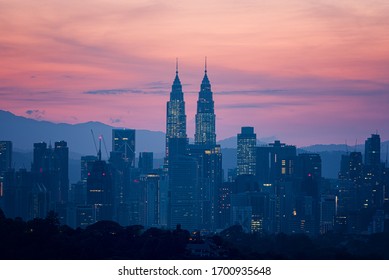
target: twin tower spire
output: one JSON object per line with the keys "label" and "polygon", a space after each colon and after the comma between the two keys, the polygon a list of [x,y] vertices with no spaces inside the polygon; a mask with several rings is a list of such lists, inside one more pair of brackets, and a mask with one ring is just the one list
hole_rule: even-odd
{"label": "twin tower spire", "polygon": [[[195,144],[202,145],[212,146],[216,145],[215,120],[213,94],[211,90],[211,85],[207,75],[207,59],[205,59],[205,73],[201,85],[197,105],[197,112],[195,118],[196,123],[195,134]],[[170,95],[170,99],[167,103],[166,133],[167,147],[169,139],[174,138],[187,138],[186,129],[186,120],[184,96],[178,73],[178,58],[176,61],[176,73],[172,88]]]}

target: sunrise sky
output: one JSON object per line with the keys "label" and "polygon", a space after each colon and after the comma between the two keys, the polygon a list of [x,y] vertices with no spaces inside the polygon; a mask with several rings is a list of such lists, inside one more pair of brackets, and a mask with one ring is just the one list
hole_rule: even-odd
{"label": "sunrise sky", "polygon": [[377,130],[383,140],[389,140],[389,1],[335,0],[296,1],[292,0],[215,0],[178,1],[116,0],[38,0],[0,0],[0,109],[25,117],[56,122],[77,123],[91,121],[99,121],[119,127],[165,131],[166,105],[175,73],[175,59],[179,57],[179,73],[185,95],[188,136],[193,137],[197,95],[204,72],[204,56],[208,57],[208,74],[214,94],[217,132],[218,140],[236,135],[242,126],[254,126],[259,138],[274,136],[284,142],[299,146],[320,143],[354,143],[357,138],[360,143]]}

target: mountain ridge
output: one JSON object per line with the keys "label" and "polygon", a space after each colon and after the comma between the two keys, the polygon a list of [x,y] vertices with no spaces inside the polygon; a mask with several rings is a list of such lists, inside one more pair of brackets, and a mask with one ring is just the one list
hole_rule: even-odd
{"label": "mountain ridge", "polygon": [[[20,150],[25,152],[33,150],[33,143],[42,142],[50,143],[63,140],[67,142],[70,152],[82,155],[87,155],[96,154],[95,148],[91,131],[92,129],[95,136],[99,135],[103,135],[108,150],[111,150],[112,142],[111,136],[112,134],[112,129],[119,129],[124,127],[115,127],[95,121],[91,121],[77,124],[57,123],[41,120],[36,120],[12,114],[11,112],[0,110],[0,139],[12,141],[14,149]],[[137,152],[149,151],[158,154],[163,153],[165,142],[165,134],[159,131],[141,130],[136,129],[136,142]],[[6,130],[7,134],[3,134]]]}
{"label": "mountain ridge", "polygon": [[[63,123],[56,123],[44,120],[38,120],[16,115],[8,111],[0,110],[0,140],[11,140],[14,144],[14,148],[27,151],[33,148],[32,144],[37,142],[46,141],[44,142],[67,140],[66,138],[71,138],[71,142],[75,142],[71,132],[75,133],[79,136],[85,137],[83,144],[74,146],[68,145],[75,153],[82,154],[95,154],[94,146],[91,133],[92,129],[96,135],[103,135],[108,147],[111,146],[111,140],[112,129],[119,129],[124,127],[117,127],[109,125],[96,121],[90,121],[82,123],[73,124]],[[154,131],[143,129],[136,129],[136,148],[137,152],[146,151],[150,151],[163,156],[165,141],[165,133],[161,131]],[[336,151],[345,151],[343,152],[358,151],[363,152],[364,148],[364,144],[360,144],[355,146],[346,146],[346,144],[311,144],[313,145],[299,147],[297,148],[311,152]],[[216,142],[224,148],[236,148],[237,141],[235,136],[231,136]],[[266,145],[276,140],[276,137],[272,136],[257,139],[257,145]],[[20,128],[17,130],[23,130],[23,137],[16,137],[21,135],[15,132],[15,127]],[[8,131],[9,138],[2,136],[2,131]],[[389,145],[389,141],[383,141],[382,146]],[[82,150],[77,147],[82,145]],[[30,134],[26,134],[26,132],[34,132]]]}
{"label": "mountain ridge", "polygon": [[[43,120],[37,120],[15,115],[11,112],[0,110],[0,140],[8,140],[13,142],[13,151],[20,154],[17,157],[19,161],[16,165],[19,167],[29,167],[31,163],[31,155],[33,148],[33,143],[41,142],[52,143],[56,141],[64,140],[68,143],[69,151],[69,158],[79,162],[81,156],[86,155],[95,155],[96,152],[92,137],[91,130],[93,130],[95,136],[99,135],[103,135],[106,143],[107,153],[103,150],[103,160],[108,158],[107,152],[111,150],[112,141],[111,137],[113,128],[119,129],[121,128],[108,125],[95,121],[91,121],[77,124],[55,123]],[[342,144],[316,144],[303,147],[298,147],[298,153],[318,153],[322,156],[323,172],[323,177],[336,178],[340,167],[340,161],[341,155],[347,152],[356,151],[364,153],[364,145],[360,144],[353,147]],[[165,141],[165,133],[160,131],[140,130],[136,129],[136,156],[141,152],[146,151],[153,152],[156,160],[164,157]],[[236,167],[236,136],[232,136],[218,141],[222,148],[223,156],[223,167],[225,170]],[[259,138],[256,144],[261,145],[267,145],[275,140],[275,137]],[[384,141],[381,146],[389,147],[389,141]],[[381,155],[383,161],[387,156],[384,149]]]}

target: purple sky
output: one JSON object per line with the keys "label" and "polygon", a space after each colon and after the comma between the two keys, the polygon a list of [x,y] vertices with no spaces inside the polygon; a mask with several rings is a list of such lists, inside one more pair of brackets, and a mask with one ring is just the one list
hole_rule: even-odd
{"label": "purple sky", "polygon": [[99,121],[116,126],[132,128],[165,131],[166,106],[175,72],[175,58],[179,57],[180,75],[185,95],[188,135],[193,138],[196,103],[204,68],[204,57],[208,56],[208,72],[214,94],[218,140],[236,135],[242,126],[254,126],[259,139],[274,136],[284,142],[300,146],[318,143],[355,143],[356,138],[360,144],[372,133],[378,132],[383,140],[389,140],[389,3],[385,1],[341,1],[220,1],[148,1],[144,0],[128,1],[89,0],[83,1],[42,0],[38,2],[24,0],[0,1],[0,54],[1,58],[0,79],[1,109],[10,111],[15,114],[41,120],[72,123]]}

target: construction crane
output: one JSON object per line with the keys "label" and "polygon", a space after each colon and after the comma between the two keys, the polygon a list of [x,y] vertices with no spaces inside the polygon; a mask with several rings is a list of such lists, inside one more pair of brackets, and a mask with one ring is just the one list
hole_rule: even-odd
{"label": "construction crane", "polygon": [[99,161],[101,161],[101,140],[102,136],[99,136],[99,148],[98,150],[97,145],[95,140],[95,136],[93,130],[91,129],[92,138],[93,140],[96,151],[98,158]]}

